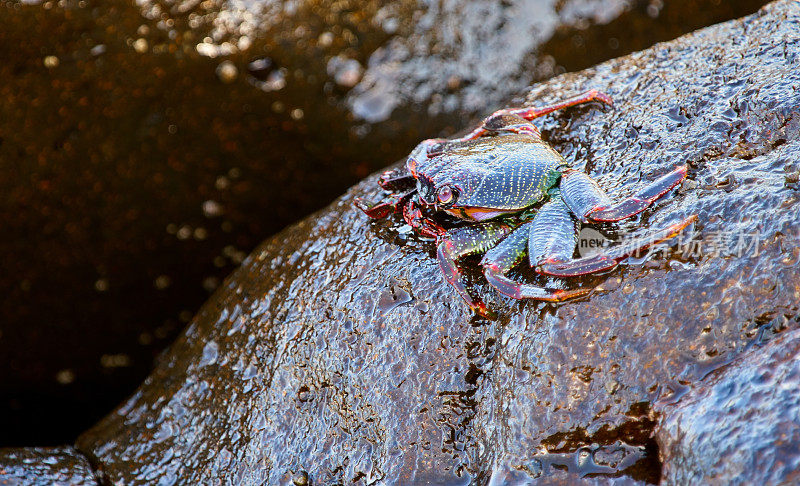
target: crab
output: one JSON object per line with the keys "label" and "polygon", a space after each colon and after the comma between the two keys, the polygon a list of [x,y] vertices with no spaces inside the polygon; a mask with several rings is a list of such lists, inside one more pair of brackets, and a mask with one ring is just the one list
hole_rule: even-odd
{"label": "crab", "polygon": [[[572,277],[611,270],[628,257],[678,235],[698,217],[693,215],[637,241],[636,245],[622,245],[606,248],[603,254],[573,259],[581,224],[617,222],[640,213],[683,181],[687,173],[687,166],[678,166],[634,194],[616,203],[586,174],[572,168],[562,156],[543,140],[539,130],[531,121],[560,109],[591,102],[614,106],[609,96],[595,89],[551,105],[534,108],[505,109],[493,113],[468,135],[453,140],[431,139],[421,142],[408,157],[404,168],[387,171],[379,178],[379,184],[392,194],[384,201],[374,204],[358,198],[354,204],[373,219],[384,218],[395,212],[401,212],[405,221],[420,235],[436,239],[438,263],[447,281],[475,313],[489,318],[494,314],[481,299],[470,296],[455,261],[467,255],[485,253],[480,263],[486,280],[501,293],[513,298],[558,302],[587,295],[592,289],[565,289],[542,287],[515,281],[506,275],[527,256],[530,266],[539,274],[557,277]],[[445,213],[463,223],[446,230],[439,213]]]}

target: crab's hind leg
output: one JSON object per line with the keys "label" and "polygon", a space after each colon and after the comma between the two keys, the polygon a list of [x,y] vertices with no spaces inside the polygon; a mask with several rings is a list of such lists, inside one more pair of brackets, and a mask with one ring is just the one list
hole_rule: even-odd
{"label": "crab's hind leg", "polygon": [[565,254],[547,257],[542,257],[536,260],[531,259],[531,265],[535,267],[537,272],[548,275],[562,277],[572,277],[610,270],[617,266],[620,262],[632,255],[637,255],[652,246],[673,238],[678,235],[688,226],[697,220],[697,216],[693,215],[677,223],[676,223],[643,238],[639,238],[628,244],[624,244],[608,248],[604,253],[579,259],[564,258]]}
{"label": "crab's hind leg", "polygon": [[[487,252],[481,262],[487,281],[500,292],[515,299],[532,299],[545,301],[556,302],[582,296],[588,293],[587,289],[566,290],[545,288],[517,282],[509,278],[505,274],[525,257],[530,238],[535,236],[536,226],[533,221],[519,227],[499,244]],[[560,252],[557,248],[569,247],[570,255],[574,248],[575,243],[574,230],[574,223],[569,221],[570,228],[563,228],[573,232],[572,237],[565,234],[558,235],[558,240],[549,245],[542,245]],[[535,237],[542,242],[548,240],[551,236],[544,235]]]}
{"label": "crab's hind leg", "polygon": [[559,188],[564,201],[576,216],[583,222],[593,221],[598,222],[616,222],[634,216],[644,210],[675,187],[685,179],[687,172],[687,166],[681,166],[661,177],[645,188],[628,198],[616,203],[600,188],[594,180],[584,173],[571,169],[563,172]]}
{"label": "crab's hind leg", "polygon": [[454,288],[473,311],[485,317],[491,314],[485,304],[480,300],[470,296],[461,278],[461,274],[455,263],[457,259],[467,255],[483,252],[490,248],[507,235],[510,230],[508,226],[500,223],[488,223],[488,224],[468,226],[451,230],[441,236],[437,246],[437,253],[439,265],[448,283]]}
{"label": "crab's hind leg", "polygon": [[498,110],[484,120],[480,126],[465,136],[453,141],[465,141],[474,139],[489,133],[495,133],[502,131],[517,133],[530,133],[539,138],[539,130],[531,124],[526,122],[565,108],[585,103],[597,101],[613,107],[613,101],[609,96],[597,90],[590,90],[577,96],[555,103],[544,106],[506,109]]}
{"label": "crab's hind leg", "polygon": [[595,101],[603,103],[613,107],[613,102],[610,96],[598,90],[592,89],[581,94],[555,103],[539,107],[534,107],[511,109],[504,110],[505,113],[519,116],[527,120],[532,120],[551,113],[561,109]]}

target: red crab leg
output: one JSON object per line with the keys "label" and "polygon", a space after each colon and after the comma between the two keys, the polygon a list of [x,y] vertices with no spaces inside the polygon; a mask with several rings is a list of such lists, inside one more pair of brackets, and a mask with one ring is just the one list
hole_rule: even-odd
{"label": "red crab leg", "polygon": [[[479,137],[491,132],[495,131],[492,126],[497,118],[502,118],[509,115],[517,116],[529,121],[556,111],[562,109],[589,102],[598,101],[613,107],[613,101],[609,96],[597,90],[589,90],[589,91],[568,99],[552,104],[539,107],[531,107],[507,109],[500,110],[487,117],[480,126],[467,135],[455,140],[462,141],[471,140]],[[516,126],[512,125],[510,131],[517,133]],[[527,127],[518,129],[524,131],[530,131]],[[535,133],[538,134],[538,128]]]}
{"label": "red crab leg", "polygon": [[542,116],[549,114],[558,110],[586,103],[598,101],[613,107],[613,101],[610,96],[597,90],[592,89],[574,97],[552,104],[539,107],[521,108],[504,110],[506,114],[511,114],[519,116],[529,121]]}
{"label": "red crab leg", "polygon": [[582,296],[589,293],[590,289],[563,290],[539,287],[514,281],[504,275],[525,257],[532,222],[528,223],[517,229],[496,246],[487,252],[481,262],[484,269],[484,274],[488,282],[500,292],[515,299],[530,299],[553,302],[558,302]]}
{"label": "red crab leg", "polygon": [[543,274],[562,277],[577,276],[609,270],[616,267],[618,263],[632,255],[637,254],[656,244],[670,239],[678,235],[688,226],[697,220],[697,215],[693,215],[681,221],[642,239],[635,240],[633,244],[616,246],[611,248],[604,254],[573,260],[563,260],[564,254],[549,257],[538,262],[536,266],[536,271]]}
{"label": "red crab leg", "polygon": [[684,180],[687,173],[687,166],[680,166],[668,174],[659,178],[651,184],[634,195],[618,203],[614,204],[605,192],[587,175],[579,171],[571,170],[564,172],[561,179],[560,188],[563,199],[576,216],[582,221],[611,222],[619,221],[633,216],[641,212]]}
{"label": "red crab leg", "polygon": [[447,281],[458,293],[474,312],[485,317],[493,317],[492,313],[481,299],[470,296],[461,278],[461,274],[456,265],[455,260],[464,256],[485,251],[508,234],[510,228],[505,224],[489,224],[468,226],[452,230],[441,236],[437,246],[437,254],[439,265]]}

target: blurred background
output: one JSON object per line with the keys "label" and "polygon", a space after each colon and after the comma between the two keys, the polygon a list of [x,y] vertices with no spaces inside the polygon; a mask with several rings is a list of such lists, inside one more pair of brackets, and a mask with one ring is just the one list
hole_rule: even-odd
{"label": "blurred background", "polygon": [[705,26],[756,12],[764,0],[562,0],[444,1],[104,0],[0,0],[0,369],[0,446],[53,445],[72,442],[76,436],[134,391],[149,372],[155,359],[220,283],[261,240],[327,204],[359,179],[405,156],[421,138],[452,135],[523,94],[526,86],[564,72],[579,70]]}

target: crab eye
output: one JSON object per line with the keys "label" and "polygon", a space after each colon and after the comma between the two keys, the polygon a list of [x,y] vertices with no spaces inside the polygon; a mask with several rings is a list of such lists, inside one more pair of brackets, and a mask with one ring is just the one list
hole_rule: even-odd
{"label": "crab eye", "polygon": [[437,191],[437,198],[440,204],[448,204],[454,201],[455,195],[451,187],[446,185],[440,187]]}

